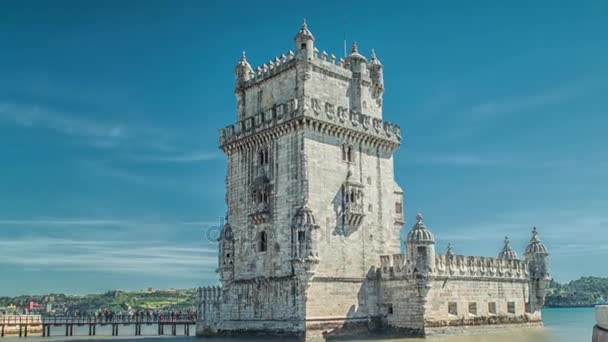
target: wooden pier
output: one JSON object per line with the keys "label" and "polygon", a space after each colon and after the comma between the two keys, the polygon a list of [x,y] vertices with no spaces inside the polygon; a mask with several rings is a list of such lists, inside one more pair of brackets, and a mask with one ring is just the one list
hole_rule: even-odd
{"label": "wooden pier", "polygon": [[111,336],[120,336],[120,327],[128,327],[131,332],[130,327],[134,327],[134,336],[142,336],[142,327],[157,325],[157,335],[160,336],[167,334],[177,337],[179,331],[183,331],[183,336],[190,336],[190,330],[191,326],[196,324],[196,317],[191,315],[186,316],[170,317],[157,317],[153,318],[143,317],[123,317],[110,319],[93,317],[39,317],[33,321],[30,316],[22,316],[0,317],[0,337],[4,337],[9,335],[23,337],[36,333],[38,337],[41,331],[43,337],[50,337],[52,332],[58,330],[67,337],[74,336],[74,326],[79,327],[88,327],[88,336],[98,336],[97,331],[97,326],[111,326],[112,329]]}

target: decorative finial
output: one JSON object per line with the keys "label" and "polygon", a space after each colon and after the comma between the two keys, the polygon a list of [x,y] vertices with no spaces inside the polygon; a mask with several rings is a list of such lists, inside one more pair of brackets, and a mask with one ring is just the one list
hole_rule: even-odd
{"label": "decorative finial", "polygon": [[246,52],[244,51],[242,51],[241,61],[246,61]]}
{"label": "decorative finial", "polygon": [[449,255],[453,255],[453,246],[450,242],[449,244],[448,242],[446,254]]}
{"label": "decorative finial", "polygon": [[506,246],[507,245],[510,243],[508,236],[505,236],[504,242]]}
{"label": "decorative finial", "polygon": [[371,57],[372,59],[376,59],[376,56],[375,51],[373,48],[371,51]]}
{"label": "decorative finial", "polygon": [[541,240],[538,237],[538,232],[536,227],[533,227],[532,231],[532,235],[531,242],[538,242]]}
{"label": "decorative finial", "polygon": [[353,41],[351,49],[352,54],[353,53],[358,53],[358,46],[356,41]]}
{"label": "decorative finial", "polygon": [[301,27],[302,29],[306,29],[307,27],[306,18],[303,18],[303,21]]}
{"label": "decorative finial", "polygon": [[416,218],[417,222],[421,222],[423,219],[423,217],[421,213],[419,213],[421,212],[417,213]]}

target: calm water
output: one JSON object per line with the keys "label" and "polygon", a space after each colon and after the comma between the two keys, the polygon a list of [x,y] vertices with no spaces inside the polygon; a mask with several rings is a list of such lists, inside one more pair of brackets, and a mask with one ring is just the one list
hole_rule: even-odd
{"label": "calm water", "polygon": [[[382,342],[419,342],[423,341],[442,342],[584,342],[591,341],[592,329],[595,323],[594,312],[593,308],[576,308],[572,309],[543,309],[545,328],[533,331],[525,331],[514,333],[477,336],[459,336],[435,338],[424,340],[416,339],[382,340]],[[158,342],[193,341],[194,337],[145,337],[136,338],[127,336],[115,338],[109,337],[101,337],[90,338],[86,336],[75,336],[69,339],[58,336],[44,339],[35,337],[23,339],[13,337],[2,339],[0,341],[67,341],[75,342],[79,340],[88,342],[99,340],[138,341],[144,342],[154,341]],[[143,335],[152,335],[156,333],[156,327],[143,327],[142,331]],[[111,327],[98,328],[96,333],[111,335]],[[88,328],[74,329],[74,335],[88,335]],[[249,342],[265,342],[269,339],[247,339],[245,340],[230,340],[234,342],[244,341]],[[120,334],[134,334],[125,327],[121,327]],[[227,341],[220,339],[204,339],[210,342]],[[55,333],[61,334],[61,329],[57,327]],[[191,329],[192,334],[195,329]],[[183,333],[183,330],[177,332]]]}

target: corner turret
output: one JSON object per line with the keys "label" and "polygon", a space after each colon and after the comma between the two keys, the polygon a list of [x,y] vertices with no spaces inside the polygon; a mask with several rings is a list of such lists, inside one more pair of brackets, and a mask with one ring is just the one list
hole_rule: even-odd
{"label": "corner turret", "polygon": [[509,260],[518,259],[518,257],[515,251],[511,248],[509,238],[505,237],[504,241],[504,245],[503,248],[498,255],[499,260],[500,259],[505,259]]}
{"label": "corner turret", "polygon": [[351,49],[351,54],[347,58],[347,62],[350,66],[351,72],[356,73],[365,74],[367,71],[367,60],[364,56],[360,54],[358,50],[358,46],[357,42],[353,42]]}
{"label": "corner turret", "polygon": [[524,257],[529,271],[530,285],[530,292],[529,311],[534,312],[540,310],[544,304],[546,292],[552,279],[549,271],[548,252],[545,246],[540,240],[536,227],[533,227],[532,233],[532,237],[524,252]]}
{"label": "corner turret", "polygon": [[377,57],[373,48],[371,51],[371,59],[369,65],[370,73],[370,77],[372,80],[372,86],[382,89],[384,88],[383,77],[383,65]]}
{"label": "corner turret", "polygon": [[241,58],[237,65],[235,67],[235,78],[237,88],[241,84],[247,81],[252,78],[253,78],[254,74],[253,70],[246,58],[245,50],[243,52]]}
{"label": "corner turret", "polygon": [[411,231],[407,234],[406,245],[408,262],[414,266],[414,273],[418,273],[425,274],[434,272],[435,264],[435,242],[434,237],[430,230],[424,224],[422,215],[419,212],[416,217],[417,222],[413,226]]}
{"label": "corner turret", "polygon": [[314,49],[315,51],[314,42],[314,37],[309,30],[307,26],[306,20],[304,18],[301,28],[294,38],[295,43],[296,55],[296,59],[301,60],[312,60],[314,56]]}

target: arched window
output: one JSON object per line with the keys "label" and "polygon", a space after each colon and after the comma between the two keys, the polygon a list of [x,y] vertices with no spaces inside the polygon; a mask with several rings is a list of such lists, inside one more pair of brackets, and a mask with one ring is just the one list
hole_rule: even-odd
{"label": "arched window", "polygon": [[263,148],[265,149],[260,150],[258,160],[259,158],[259,164],[261,165],[265,165],[269,164],[269,152],[267,148]]}
{"label": "arched window", "polygon": [[352,162],[354,162],[354,149],[351,145],[345,144],[342,149],[342,157],[343,161]]}
{"label": "arched window", "polygon": [[267,250],[267,233],[264,231],[263,231],[259,234],[258,241],[258,252],[266,252]]}

